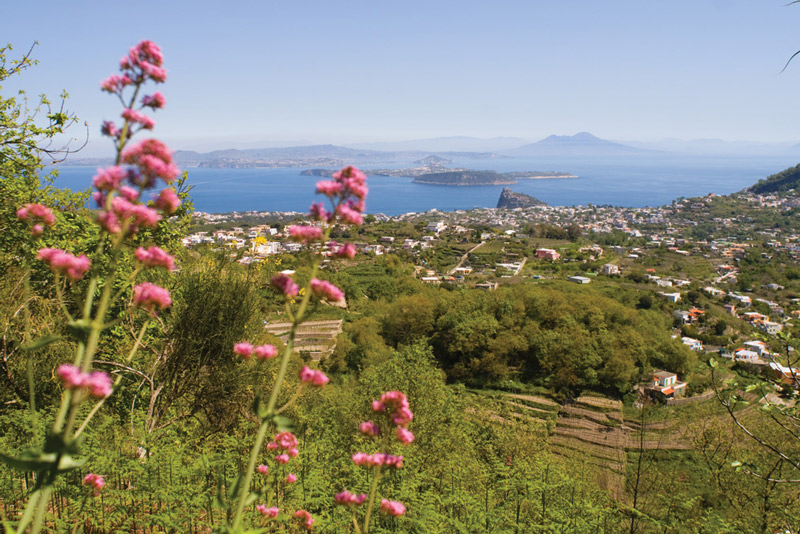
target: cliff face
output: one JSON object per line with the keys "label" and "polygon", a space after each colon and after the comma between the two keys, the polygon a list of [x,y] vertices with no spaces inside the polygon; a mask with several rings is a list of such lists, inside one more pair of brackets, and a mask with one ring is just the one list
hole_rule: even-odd
{"label": "cliff face", "polygon": [[547,204],[531,196],[525,194],[514,192],[510,189],[506,187],[502,191],[496,207],[499,209],[506,209],[523,208],[546,205]]}

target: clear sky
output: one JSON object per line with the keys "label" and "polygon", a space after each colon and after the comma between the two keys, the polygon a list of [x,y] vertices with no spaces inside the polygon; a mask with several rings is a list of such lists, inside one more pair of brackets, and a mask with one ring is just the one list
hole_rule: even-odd
{"label": "clear sky", "polygon": [[[92,1],[8,0],[0,7],[0,41],[13,43],[17,53],[39,40],[35,53],[41,63],[21,80],[29,91],[56,96],[63,88],[70,93],[69,108],[90,124],[90,136],[97,141],[100,120],[118,117],[118,102],[99,90],[99,81],[116,71],[117,61],[136,41],[149,38],[161,45],[170,79],[160,88],[167,98],[167,108],[156,113],[156,135],[180,149],[268,146],[273,141],[351,142],[393,140],[456,135],[483,137],[518,136],[535,141],[548,135],[588,131],[606,139],[650,141],[668,137],[785,142],[799,142],[800,59],[779,75],[784,63],[800,46],[800,5],[786,6],[788,0],[608,0],[478,0],[437,1],[172,0],[125,2]],[[2,93],[7,96],[18,84],[6,84]],[[91,143],[93,151],[102,148],[102,141]]]}

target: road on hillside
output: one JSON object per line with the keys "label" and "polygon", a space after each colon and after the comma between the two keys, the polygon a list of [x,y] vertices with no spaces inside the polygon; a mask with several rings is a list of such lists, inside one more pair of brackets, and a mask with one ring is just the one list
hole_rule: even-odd
{"label": "road on hillside", "polygon": [[473,251],[485,244],[484,240],[467,251],[461,258],[458,264],[447,273],[452,276],[458,268],[461,267],[464,262]]}

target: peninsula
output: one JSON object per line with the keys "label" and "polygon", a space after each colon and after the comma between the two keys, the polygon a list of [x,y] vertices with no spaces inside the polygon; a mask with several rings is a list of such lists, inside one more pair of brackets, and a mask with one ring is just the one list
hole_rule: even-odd
{"label": "peninsula", "polygon": [[514,172],[500,173],[493,171],[478,171],[461,169],[423,174],[416,176],[413,182],[427,184],[457,186],[513,185],[521,179],[577,178],[577,176],[565,172],[547,171]]}

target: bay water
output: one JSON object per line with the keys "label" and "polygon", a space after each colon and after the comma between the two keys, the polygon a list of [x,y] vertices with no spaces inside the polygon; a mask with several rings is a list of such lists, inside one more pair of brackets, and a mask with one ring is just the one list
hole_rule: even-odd
{"label": "bay water", "polygon": [[[447,166],[504,172],[519,171],[561,171],[576,174],[578,178],[519,180],[518,184],[508,186],[514,191],[531,195],[551,205],[607,205],[636,207],[665,205],[680,197],[695,197],[711,193],[727,194],[741,190],[768,176],[798,163],[798,156],[724,157],[702,157],[665,154],[654,157],[553,157],[474,159],[457,159]],[[192,187],[191,195],[196,210],[214,213],[238,211],[306,211],[313,200],[321,200],[314,193],[314,184],[324,178],[299,175],[305,168],[189,168],[188,182]],[[445,186],[413,183],[412,177],[368,176],[369,192],[366,212],[391,215],[435,209],[449,211],[496,206],[503,186]],[[55,186],[77,190],[88,188],[97,168],[61,166]],[[388,163],[384,165],[365,165],[363,169],[369,176],[369,168],[409,167],[414,165]]]}

